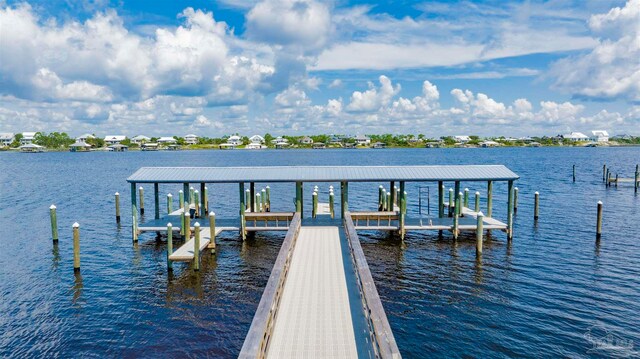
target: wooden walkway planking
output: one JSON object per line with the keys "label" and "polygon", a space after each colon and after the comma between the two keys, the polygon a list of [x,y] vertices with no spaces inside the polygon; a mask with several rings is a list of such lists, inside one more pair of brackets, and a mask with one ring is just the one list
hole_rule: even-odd
{"label": "wooden walkway planking", "polygon": [[272,336],[269,344],[267,356],[278,358],[358,358],[341,250],[339,227],[332,226],[312,227],[307,226],[301,228],[293,253],[291,264],[284,287]]}
{"label": "wooden walkway planking", "polygon": [[[191,261],[194,259],[195,239],[191,238],[175,251],[168,257],[172,261]],[[208,245],[211,239],[210,234],[210,227],[200,227],[200,250],[201,254]],[[225,228],[216,228],[215,233],[216,236],[220,234]]]}

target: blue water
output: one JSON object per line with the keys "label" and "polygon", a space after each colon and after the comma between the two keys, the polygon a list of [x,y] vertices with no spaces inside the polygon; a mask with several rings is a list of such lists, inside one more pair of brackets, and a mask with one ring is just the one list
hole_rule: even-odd
{"label": "blue water", "polygon": [[[465,235],[455,243],[447,234],[440,240],[436,233],[409,233],[404,243],[383,232],[360,233],[362,244],[396,340],[404,357],[599,357],[640,356],[640,200],[629,183],[606,189],[602,183],[602,163],[624,177],[631,177],[636,163],[640,163],[640,148],[502,148],[498,149],[444,149],[204,151],[105,153],[0,153],[0,241],[0,357],[129,357],[186,356],[233,357],[238,354],[276,257],[284,233],[257,234],[255,240],[242,242],[235,233],[223,233],[216,257],[204,256],[201,272],[195,273],[185,264],[176,264],[173,275],[166,274],[165,241],[152,233],[143,233],[137,246],[132,244],[130,229],[129,186],[125,179],[140,166],[504,164],[519,175],[519,209],[515,219],[514,241],[508,243],[503,233],[494,233],[486,243],[481,262],[475,260],[475,240]],[[237,213],[238,189],[236,185],[209,185],[212,208],[220,218],[232,218]],[[378,183],[349,185],[351,209],[374,209]],[[272,207],[284,210],[293,208],[294,185],[272,184]],[[82,270],[78,276],[73,271],[71,228],[75,221],[80,222]],[[494,217],[506,218],[506,184],[494,185]],[[58,208],[60,238],[58,246],[51,244],[48,207],[54,202]],[[604,201],[604,234],[598,243],[595,239],[596,202]],[[418,184],[407,184],[409,216],[418,216]],[[113,193],[122,193],[122,225],[114,223]],[[541,192],[540,221],[533,222],[533,192]],[[153,216],[152,187],[146,187],[147,220]],[[609,334],[621,344],[616,349],[595,340]],[[466,187],[486,195],[485,183],[462,183]],[[161,185],[161,206],[165,209],[165,194],[182,188]],[[437,189],[432,183],[421,184],[430,188],[433,212]],[[571,166],[577,165],[577,182],[572,183]],[[324,201],[330,184],[319,184]],[[422,212],[427,211],[425,187]],[[305,196],[308,214],[311,196]]]}

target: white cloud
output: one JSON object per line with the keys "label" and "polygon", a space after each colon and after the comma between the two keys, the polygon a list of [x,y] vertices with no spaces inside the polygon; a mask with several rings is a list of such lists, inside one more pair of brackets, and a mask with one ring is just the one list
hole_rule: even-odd
{"label": "white cloud", "polygon": [[399,92],[401,88],[399,84],[394,87],[391,81],[388,77],[382,75],[379,77],[380,87],[376,88],[373,83],[369,83],[369,90],[362,92],[358,91],[354,91],[351,97],[350,102],[346,109],[350,111],[361,112],[373,111],[388,104],[395,95]]}
{"label": "white cloud", "polygon": [[291,87],[275,96],[275,103],[278,107],[285,108],[303,106],[310,104],[310,101],[307,97],[306,93],[302,90],[294,87]]}
{"label": "white cloud", "polygon": [[611,9],[608,13],[593,15],[589,21],[589,26],[594,35],[599,37],[597,46],[589,53],[560,60],[553,65],[549,75],[556,78],[554,87],[579,97],[610,100],[623,99],[634,102],[640,101],[640,0],[629,0],[623,8],[618,7]]}

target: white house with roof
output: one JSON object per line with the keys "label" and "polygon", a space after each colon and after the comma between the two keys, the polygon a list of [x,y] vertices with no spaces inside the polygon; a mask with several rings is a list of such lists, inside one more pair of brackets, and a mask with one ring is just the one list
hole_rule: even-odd
{"label": "white house with roof", "polygon": [[157,141],[158,144],[163,144],[167,145],[170,144],[174,144],[177,142],[175,138],[167,136],[163,137],[160,137]]}
{"label": "white house with roof", "polygon": [[356,143],[356,145],[360,145],[365,146],[369,145],[371,143],[371,139],[369,137],[362,135],[358,135],[354,137],[354,139]]}
{"label": "white house with roof", "polygon": [[21,140],[20,141],[21,145],[24,145],[33,143],[35,136],[37,132],[23,132],[22,135],[23,136]]}
{"label": "white house with roof", "polygon": [[95,139],[95,136],[87,133],[80,136],[76,137],[76,141],[81,142],[85,142],[89,139]]}
{"label": "white house with roof", "polygon": [[14,141],[15,137],[14,133],[0,133],[0,146],[8,146]]}
{"label": "white house with roof", "polygon": [[237,146],[242,145],[242,140],[240,136],[236,135],[232,135],[227,139],[226,143],[233,146]]}
{"label": "white house with roof", "polygon": [[251,144],[256,144],[260,145],[265,143],[265,138],[259,135],[254,135],[250,137],[249,140]]}
{"label": "white house with roof", "polygon": [[280,136],[273,141],[273,142],[276,148],[284,148],[289,146],[289,142],[287,139]]}
{"label": "white house with roof", "polygon": [[466,143],[472,140],[471,139],[469,136],[463,135],[457,135],[459,136],[454,136],[454,140],[459,143]]}
{"label": "white house with roof", "polygon": [[198,142],[198,136],[194,134],[189,134],[185,136],[184,137],[185,143],[190,145],[197,144]]}
{"label": "white house with roof", "polygon": [[107,145],[112,145],[119,144],[126,139],[126,136],[122,135],[108,135],[110,136],[105,136],[104,140]]}
{"label": "white house with roof", "polygon": [[572,132],[569,134],[563,135],[563,139],[566,140],[577,142],[584,142],[589,141],[589,137],[584,134],[580,132]]}
{"label": "white house with roof", "polygon": [[151,139],[150,137],[142,135],[138,135],[134,137],[131,140],[132,143],[138,144],[140,145],[150,141]]}
{"label": "white house with roof", "polygon": [[590,139],[594,142],[608,142],[609,140],[609,135],[607,131],[603,130],[595,130],[591,131],[592,135]]}
{"label": "white house with roof", "polygon": [[300,141],[301,143],[306,145],[310,145],[314,143],[313,139],[307,136],[304,136]]}

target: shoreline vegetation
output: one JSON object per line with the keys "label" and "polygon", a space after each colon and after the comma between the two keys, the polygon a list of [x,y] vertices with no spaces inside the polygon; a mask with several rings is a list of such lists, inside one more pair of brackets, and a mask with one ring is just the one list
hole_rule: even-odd
{"label": "shoreline vegetation", "polygon": [[[396,135],[388,134],[351,137],[342,135],[288,136],[274,137],[267,133],[262,137],[263,141],[259,143],[252,142],[249,137],[236,135],[215,138],[205,137],[198,137],[196,144],[189,144],[183,137],[173,136],[174,141],[171,146],[159,144],[154,146],[152,150],[164,150],[173,149],[188,150],[259,149],[333,149],[337,148],[352,149],[413,148],[466,148],[509,147],[603,147],[640,146],[640,136],[626,136],[622,138],[615,138],[605,142],[581,141],[566,140],[562,136],[546,137],[529,137],[517,139],[501,137],[464,136],[469,138],[461,141],[452,136],[444,136],[437,138],[430,138],[423,135]],[[77,141],[65,133],[54,132],[49,134],[38,132],[31,143],[44,147],[48,151],[69,151]],[[87,149],[80,152],[99,151],[110,151],[109,146],[103,139],[95,137],[86,139]],[[145,144],[156,144],[159,138],[152,138],[142,143],[134,143],[129,137],[117,143],[133,151],[144,150]],[[19,150],[22,144],[20,135],[16,135],[14,141],[6,146],[0,145],[0,151]],[[233,137],[239,139],[230,144],[229,139]]]}

